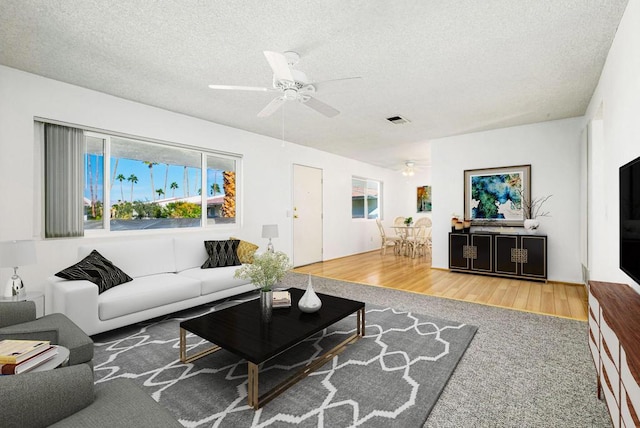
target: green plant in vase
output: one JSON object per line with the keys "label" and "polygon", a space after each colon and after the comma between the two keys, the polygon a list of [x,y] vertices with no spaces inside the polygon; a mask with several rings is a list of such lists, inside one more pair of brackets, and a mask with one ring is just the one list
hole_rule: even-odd
{"label": "green plant in vase", "polygon": [[267,292],[271,291],[273,286],[282,280],[289,269],[291,269],[290,258],[284,253],[279,251],[274,253],[268,252],[254,256],[253,263],[244,265],[235,271],[234,277],[237,278],[249,280],[258,288],[262,291]]}
{"label": "green plant in vase", "polygon": [[407,226],[409,226],[413,223],[413,219],[412,217],[408,217],[404,220],[404,224]]}

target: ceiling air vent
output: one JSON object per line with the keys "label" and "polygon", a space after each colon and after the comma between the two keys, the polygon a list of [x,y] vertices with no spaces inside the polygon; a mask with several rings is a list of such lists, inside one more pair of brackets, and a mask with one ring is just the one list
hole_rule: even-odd
{"label": "ceiling air vent", "polygon": [[392,123],[397,125],[409,123],[410,121],[407,119],[400,116],[395,116],[385,119]]}

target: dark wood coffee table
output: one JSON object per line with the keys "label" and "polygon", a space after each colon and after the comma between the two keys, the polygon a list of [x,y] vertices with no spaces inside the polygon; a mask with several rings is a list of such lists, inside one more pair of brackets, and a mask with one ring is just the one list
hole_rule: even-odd
{"label": "dark wood coffee table", "polygon": [[[317,369],[344,350],[347,345],[356,341],[365,334],[365,303],[318,293],[323,306],[318,312],[310,314],[301,312],[296,305],[305,291],[297,289],[289,289],[292,300],[292,307],[274,309],[271,323],[266,323],[261,320],[260,305],[259,299],[243,303],[180,323],[180,361],[187,363],[222,349],[229,351],[247,360],[248,364],[248,404],[255,409],[262,407],[285,390]],[[335,347],[313,361],[270,390],[259,396],[258,389],[259,365],[299,343],[303,340],[357,312],[356,332]],[[189,356],[186,352],[186,335],[188,331],[214,344],[213,347]]]}

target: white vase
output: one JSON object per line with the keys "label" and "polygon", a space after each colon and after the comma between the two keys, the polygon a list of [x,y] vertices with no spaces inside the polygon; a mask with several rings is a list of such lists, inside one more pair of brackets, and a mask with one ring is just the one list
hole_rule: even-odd
{"label": "white vase", "polygon": [[524,227],[527,233],[532,234],[538,233],[537,232],[538,227],[539,229],[539,221],[536,219],[527,219],[525,220],[524,221]]}
{"label": "white vase", "polygon": [[298,306],[301,311],[307,313],[312,313],[318,311],[322,305],[321,301],[315,292],[312,286],[311,276],[309,274],[307,288],[305,292],[299,301]]}

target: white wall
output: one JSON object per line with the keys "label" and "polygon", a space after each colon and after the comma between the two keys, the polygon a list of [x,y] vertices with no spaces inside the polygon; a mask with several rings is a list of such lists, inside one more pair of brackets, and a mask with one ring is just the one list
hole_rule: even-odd
{"label": "white wall", "polygon": [[593,119],[602,120],[597,125],[600,129],[601,137],[594,140],[590,156],[592,169],[590,179],[590,218],[598,221],[590,228],[589,243],[589,265],[591,279],[610,282],[620,282],[630,284],[640,293],[640,284],[636,283],[619,269],[619,167],[640,156],[640,54],[640,1],[632,0],[628,4],[610,51],[598,85],[585,115],[585,126]]}
{"label": "white wall", "polygon": [[[552,280],[579,283],[582,278],[579,249],[579,204],[580,138],[583,119],[575,118],[481,132],[432,140],[432,162],[433,204],[435,208],[433,215],[433,267],[448,268],[448,233],[450,229],[450,219],[453,213],[462,215],[464,211],[464,170],[530,164],[532,198],[553,194],[544,206],[545,210],[551,212],[551,217],[541,217],[539,233],[548,235],[548,278]],[[523,228],[507,228],[511,232],[522,232]]]}
{"label": "white wall", "polygon": [[[416,169],[414,176],[406,177],[400,175],[400,185],[403,190],[401,194],[402,200],[399,201],[399,215],[406,217],[413,216],[414,221],[422,217],[431,217],[433,212],[427,212],[417,213],[417,188],[427,185],[431,185],[431,166],[424,166]],[[391,224],[393,219],[394,218],[387,217],[388,221],[384,224]]]}
{"label": "white wall", "polygon": [[[38,265],[21,267],[20,273],[30,291],[42,290],[46,277],[77,261],[77,247],[95,239],[122,239],[123,234],[105,238],[87,238],[52,240],[42,240],[39,232],[42,216],[35,184],[41,180],[41,173],[37,167],[33,131],[33,118],[40,117],[110,131],[243,155],[243,172],[240,187],[243,210],[240,224],[204,235],[201,230],[154,231],[152,235],[196,233],[206,237],[226,238],[232,234],[264,246],[266,242],[260,237],[262,224],[275,223],[279,225],[280,237],[274,241],[276,249],[292,254],[291,193],[292,167],[294,163],[324,169],[324,260],[331,259],[379,248],[378,230],[373,221],[351,220],[351,176],[355,175],[380,180],[384,183],[384,217],[389,218],[406,213],[405,201],[415,200],[415,189],[408,188],[399,173],[305,147],[266,137],[118,98],[5,67],[0,67],[0,232],[0,241],[15,239],[37,239]],[[5,268],[0,270],[0,286],[6,282],[11,271]]]}

